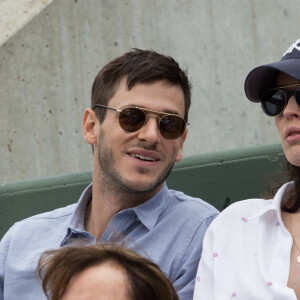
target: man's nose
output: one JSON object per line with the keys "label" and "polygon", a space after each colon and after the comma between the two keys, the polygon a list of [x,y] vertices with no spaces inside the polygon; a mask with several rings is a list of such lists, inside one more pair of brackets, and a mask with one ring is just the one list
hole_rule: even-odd
{"label": "man's nose", "polygon": [[158,122],[159,120],[158,116],[149,114],[146,119],[145,123],[141,129],[139,129],[139,133],[138,135],[139,139],[144,140],[150,143],[151,144],[157,143],[161,138],[158,126]]}

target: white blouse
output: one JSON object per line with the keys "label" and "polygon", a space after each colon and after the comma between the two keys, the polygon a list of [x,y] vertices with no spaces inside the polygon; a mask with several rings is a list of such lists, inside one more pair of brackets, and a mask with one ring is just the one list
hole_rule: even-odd
{"label": "white blouse", "polygon": [[293,242],[291,235],[282,222],[280,205],[284,196],[290,195],[292,183],[287,183],[280,188],[273,199],[269,200],[259,199],[251,199],[237,202],[231,205],[226,209],[213,221],[208,229],[204,238],[202,255],[197,272],[194,295],[194,300],[222,300],[231,299],[256,300],[260,299],[265,300],[297,300],[294,290],[287,286],[290,264],[290,255]]}

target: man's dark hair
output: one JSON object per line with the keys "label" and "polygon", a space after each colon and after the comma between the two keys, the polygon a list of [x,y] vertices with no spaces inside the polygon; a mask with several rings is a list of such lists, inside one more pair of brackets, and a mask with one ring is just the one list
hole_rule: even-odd
{"label": "man's dark hair", "polygon": [[59,249],[45,252],[41,257],[38,264],[37,275],[42,281],[42,286],[48,300],[59,300],[64,294],[70,281],[74,276],[91,267],[99,265],[103,263],[110,263],[116,267],[120,267],[125,274],[129,283],[127,287],[127,291],[131,300],[179,300],[177,293],[169,279],[163,274],[158,265],[146,258],[139,255],[132,250],[112,244],[100,244],[87,246],[81,245],[76,245],[63,247]]}
{"label": "man's dark hair", "polygon": [[[133,49],[133,50],[117,58],[105,65],[95,78],[92,88],[91,107],[93,108],[95,104],[108,105],[109,100],[113,97],[122,79],[126,78],[128,90],[138,83],[152,83],[158,81],[164,81],[171,85],[176,85],[180,86],[184,94],[185,108],[185,113],[184,117],[187,122],[188,120],[188,113],[191,103],[191,85],[187,76],[187,72],[182,70],[177,62],[172,57],[163,55],[151,50],[147,50]],[[106,110],[102,109],[99,109],[95,112],[101,124],[105,117]]]}

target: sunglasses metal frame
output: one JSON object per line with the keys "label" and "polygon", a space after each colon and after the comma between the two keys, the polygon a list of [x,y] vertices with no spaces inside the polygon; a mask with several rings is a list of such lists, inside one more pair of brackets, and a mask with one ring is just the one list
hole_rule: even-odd
{"label": "sunglasses metal frame", "polygon": [[[275,115],[270,114],[264,109],[263,104],[264,102],[268,102],[266,101],[261,101],[261,105],[265,114],[266,114],[271,117],[275,117],[281,114],[284,110],[287,105],[290,98],[293,94],[295,97],[296,102],[300,107],[300,96],[298,100],[295,94],[298,87],[300,87],[300,83],[298,84],[290,85],[286,86],[282,86],[274,88],[273,88],[262,93],[261,97],[262,99],[263,95],[272,91],[274,91],[274,92],[279,90],[283,92],[285,96],[284,102],[285,101],[283,109],[277,114]],[[296,87],[295,90],[286,90],[286,88],[290,88],[288,87]]]}
{"label": "sunglasses metal frame", "polygon": [[[118,109],[110,107],[105,105],[100,104],[96,104],[93,106],[93,110],[97,107],[109,109],[117,112],[120,113],[125,109],[132,108],[140,110],[145,114],[145,121],[143,125],[135,131],[131,131],[133,132],[137,131],[145,125],[147,121],[147,117],[150,115],[157,116],[159,120],[158,119],[157,125],[159,129],[161,135],[165,138],[170,140],[174,140],[182,136],[186,130],[186,126],[191,125],[184,118],[176,114],[162,112],[148,109],[142,107],[134,106],[127,106],[121,109]],[[181,119],[184,123],[184,129],[182,133],[177,137],[173,139],[165,137],[161,131],[160,127],[159,126],[161,120],[167,116],[175,116]],[[127,131],[120,125],[123,130],[127,132],[131,132]]]}

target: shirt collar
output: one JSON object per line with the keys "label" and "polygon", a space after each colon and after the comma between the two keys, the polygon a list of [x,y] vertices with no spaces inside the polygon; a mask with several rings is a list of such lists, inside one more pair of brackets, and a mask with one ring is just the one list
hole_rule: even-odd
{"label": "shirt collar", "polygon": [[[133,208],[126,209],[118,214],[127,211],[134,211],[139,220],[150,230],[154,228],[159,216],[167,204],[169,198],[167,186],[165,182],[160,191],[154,196],[145,202]],[[92,184],[89,184],[83,192],[78,202],[75,207],[74,212],[72,215],[70,223],[70,228],[80,231],[84,231],[84,227],[85,213],[88,202],[92,199]]]}
{"label": "shirt collar", "polygon": [[70,228],[75,230],[84,231],[84,224],[86,208],[89,202],[92,198],[92,184],[89,184],[83,192],[81,196],[74,209],[74,211],[71,218],[70,224]]}
{"label": "shirt collar", "polygon": [[154,196],[142,204],[137,206],[131,209],[135,212],[135,213],[140,221],[150,230],[153,229],[161,213],[167,205],[169,197],[168,190],[166,183],[164,183],[164,184],[160,191]]}
{"label": "shirt collar", "polygon": [[263,216],[269,212],[271,211],[275,211],[280,219],[281,219],[281,203],[284,199],[284,197],[289,196],[291,195],[293,184],[293,182],[289,182],[285,184],[277,191],[277,192],[274,197],[273,201],[270,201],[266,200],[265,204],[262,209],[258,211],[258,212],[248,219],[248,220],[252,220]]}

